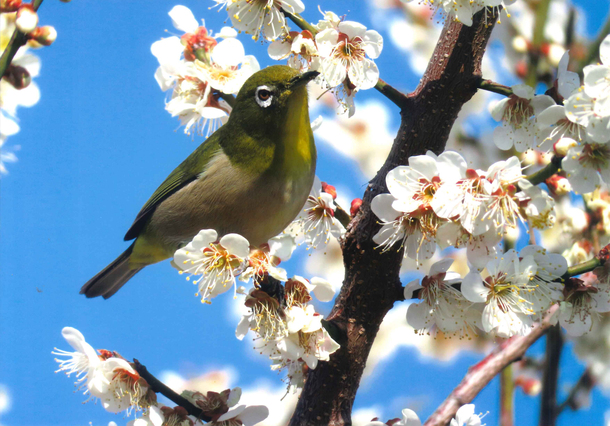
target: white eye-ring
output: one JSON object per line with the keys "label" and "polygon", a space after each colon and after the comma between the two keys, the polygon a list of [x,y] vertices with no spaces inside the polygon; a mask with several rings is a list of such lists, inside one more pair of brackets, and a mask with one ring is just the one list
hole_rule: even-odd
{"label": "white eye-ring", "polygon": [[265,108],[271,105],[273,98],[273,89],[267,86],[263,85],[258,87],[255,94],[255,99],[259,106]]}

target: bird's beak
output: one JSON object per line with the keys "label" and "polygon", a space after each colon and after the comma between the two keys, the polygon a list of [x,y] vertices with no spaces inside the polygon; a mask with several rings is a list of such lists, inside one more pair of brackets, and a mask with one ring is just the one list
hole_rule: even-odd
{"label": "bird's beak", "polygon": [[320,73],[317,71],[308,71],[290,80],[289,85],[290,88],[293,88],[305,85],[310,81],[317,77]]}

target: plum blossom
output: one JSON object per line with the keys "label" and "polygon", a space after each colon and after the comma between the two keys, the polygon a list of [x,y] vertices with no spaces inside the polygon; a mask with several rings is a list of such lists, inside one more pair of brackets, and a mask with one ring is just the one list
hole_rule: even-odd
{"label": "plum blossom", "polygon": [[567,177],[573,189],[577,192],[584,194],[592,192],[604,182],[610,185],[610,144],[587,143],[580,145],[572,140],[571,147],[562,161],[562,169],[566,171]]}
{"label": "plum blossom", "polygon": [[437,242],[441,250],[448,247],[461,248],[466,248],[467,259],[469,264],[478,269],[483,269],[488,262],[497,256],[499,249],[499,244],[502,238],[502,234],[495,229],[491,229],[476,236],[470,233],[457,222],[447,222],[440,226],[437,232]]}
{"label": "plum blossom", "polygon": [[571,121],[586,128],[586,134],[591,141],[599,143],[605,143],[610,141],[610,114],[605,116],[598,114],[598,109],[597,104],[599,100],[588,95],[585,90],[585,86],[581,86],[578,90],[569,97],[564,103],[566,110],[566,116]]}
{"label": "plum blossom", "polygon": [[290,30],[286,23],[286,19],[282,10],[294,14],[303,12],[305,7],[301,0],[231,0],[214,0],[219,4],[227,4],[227,11],[233,25],[237,30],[252,34],[254,40],[258,40],[261,36],[271,42]]}
{"label": "plum blossom", "polygon": [[301,228],[307,242],[310,247],[315,249],[321,244],[326,244],[330,241],[330,237],[340,238],[345,233],[345,229],[341,223],[335,218],[335,208],[334,199],[332,195],[326,192],[321,192],[322,184],[318,177],[316,176],[309,196],[301,212],[295,221],[298,228]]}
{"label": "plum blossom", "polygon": [[484,280],[478,271],[470,271],[463,280],[461,290],[466,299],[472,302],[485,304],[481,321],[484,331],[502,337],[510,337],[514,335],[524,335],[528,334],[533,323],[533,317],[535,313],[530,302],[523,297],[530,280],[536,275],[537,267],[532,255],[520,260],[515,250],[509,250],[500,258],[489,262],[486,267],[489,276]]}
{"label": "plum blossom", "polygon": [[52,353],[66,359],[56,359],[60,367],[58,371],[65,371],[67,375],[76,374],[78,390],[85,389],[85,394],[89,394],[93,398],[99,398],[107,411],[114,413],[134,408],[138,410],[145,409],[155,402],[154,392],[150,391],[148,384],[132,367],[129,363],[117,354],[111,351],[101,350],[99,355],[86,341],[81,332],[71,327],[64,327],[61,334],[75,351],[71,352],[55,349]]}
{"label": "plum blossom", "polygon": [[423,278],[420,285],[419,280],[415,280],[406,285],[404,295],[406,300],[411,298],[414,291],[419,290],[418,297],[422,302],[409,305],[407,312],[407,322],[420,334],[436,334],[437,329],[449,335],[455,333],[464,334],[474,329],[474,324],[476,320],[476,311],[471,310],[472,303],[465,299],[461,292],[451,285],[461,282],[461,276],[454,272],[447,272],[454,259],[444,259],[432,265],[427,276]]}
{"label": "plum blossom", "polygon": [[587,66],[583,69],[584,75],[584,90],[587,95],[597,100],[595,104],[594,112],[598,115],[604,117],[610,116],[610,35],[607,35],[600,45],[600,54],[601,64]]}
{"label": "plum blossom", "polygon": [[496,128],[493,135],[494,142],[499,149],[507,150],[513,147],[519,152],[523,152],[533,147],[536,141],[538,132],[536,118],[538,114],[555,103],[551,97],[546,95],[540,95],[536,96],[533,88],[524,84],[520,84],[512,86],[513,94],[497,103],[492,110],[492,116],[497,121],[501,121],[502,125]]}
{"label": "plum blossom", "polygon": [[610,283],[606,281],[602,282],[592,273],[588,273],[581,276],[581,279],[572,279],[566,284],[565,293],[565,301],[561,303],[558,318],[559,322],[569,335],[574,336],[580,336],[591,331],[597,322],[599,322],[601,313],[610,312]]}
{"label": "plum blossom", "polygon": [[288,64],[289,66],[302,72],[309,71],[315,71],[319,69],[320,63],[318,49],[314,37],[310,31],[306,30],[300,32],[292,31],[280,39],[276,40],[269,45],[268,50],[269,56],[273,59],[279,60],[288,58]]}
{"label": "plum blossom", "polygon": [[535,229],[547,229],[553,227],[556,221],[555,200],[539,187],[530,183],[527,179],[521,179],[518,184],[521,191],[515,195],[520,203],[527,203],[525,210],[525,215],[531,227]]}
{"label": "plum blossom", "polygon": [[198,293],[201,297],[202,302],[209,303],[211,299],[229,290],[235,283],[235,278],[243,270],[250,252],[248,240],[237,234],[227,234],[218,241],[218,235],[215,230],[202,230],[184,247],[175,252],[172,264],[182,274],[186,272],[188,281],[193,276],[201,275],[201,278],[195,279],[192,283],[198,286]]}
{"label": "plum blossom", "polygon": [[373,88],[379,79],[379,71],[372,59],[376,59],[382,51],[383,45],[383,40],[380,34],[373,30],[367,30],[365,26],[359,23],[351,21],[340,21],[338,25],[323,29],[316,35],[315,39],[321,60],[320,71],[330,87],[337,87],[349,79],[348,87],[352,90],[363,90]]}
{"label": "plum blossom", "polygon": [[220,126],[226,122],[231,111],[229,104],[219,97],[218,92],[230,94],[237,93],[247,78],[260,68],[254,56],[246,55],[242,44],[234,37],[238,34],[233,29],[226,27],[219,33],[220,42],[210,35],[205,27],[198,24],[191,11],[183,6],[176,6],[169,13],[175,28],[185,32],[180,38],[175,36],[159,40],[152,44],[151,51],[158,60],[160,65],[155,74],[155,78],[163,92],[173,88],[170,100],[166,104],[166,109],[171,115],[179,118],[187,134],[197,133],[208,136]]}
{"label": "plum blossom", "polygon": [[381,221],[382,227],[372,240],[385,250],[393,246],[398,242],[405,246],[405,257],[409,257],[418,261],[431,258],[436,248],[436,232],[442,222],[432,208],[438,188],[445,182],[451,183],[459,180],[466,169],[466,164],[464,160],[459,154],[452,152],[444,152],[438,157],[430,151],[426,155],[414,156],[409,159],[409,166],[400,166],[390,171],[386,177],[386,181],[390,194],[380,194],[373,199],[371,209]]}
{"label": "plum blossom", "polygon": [[248,265],[238,278],[242,281],[247,281],[251,278],[257,281],[261,280],[266,273],[280,281],[287,281],[286,271],[278,266],[281,262],[289,260],[293,252],[296,247],[296,243],[293,236],[289,234],[283,234],[273,238],[259,248],[252,249],[248,258]]}

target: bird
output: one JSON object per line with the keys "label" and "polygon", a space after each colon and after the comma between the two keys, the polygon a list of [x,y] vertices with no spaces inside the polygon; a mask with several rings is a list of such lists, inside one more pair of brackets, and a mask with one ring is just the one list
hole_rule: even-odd
{"label": "bird", "polygon": [[282,232],[295,218],[304,206],[314,182],[317,154],[309,117],[307,83],[319,75],[317,71],[300,72],[288,66],[276,65],[259,70],[247,79],[238,93],[227,122],[213,133],[174,170],[167,177],[141,209],[125,236],[124,241],[135,240],[121,255],[82,286],[80,293],[89,298],[101,296],[106,299],[112,296],[129,280],[144,267],[172,257],[175,251],[185,245],[202,229],[215,229],[219,236],[234,233],[244,236],[255,248]]}

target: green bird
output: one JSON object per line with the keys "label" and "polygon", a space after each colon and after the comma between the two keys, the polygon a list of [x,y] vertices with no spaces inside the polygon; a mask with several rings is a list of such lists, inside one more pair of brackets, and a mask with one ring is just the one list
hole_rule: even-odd
{"label": "green bird", "polygon": [[287,66],[271,66],[252,75],[244,84],[237,96],[234,107],[226,124],[219,128],[168,176],[142,208],[125,236],[126,241],[135,239],[131,246],[114,261],[85,284],[79,292],[89,297],[111,297],[131,278],[145,266],[173,257],[175,251],[186,244],[202,229],[215,229],[220,236],[229,233],[237,233],[245,237],[255,247],[278,234],[297,216],[304,205],[314,180],[316,163],[316,150],[310,123],[306,84],[319,74],[313,70],[302,74]]}

